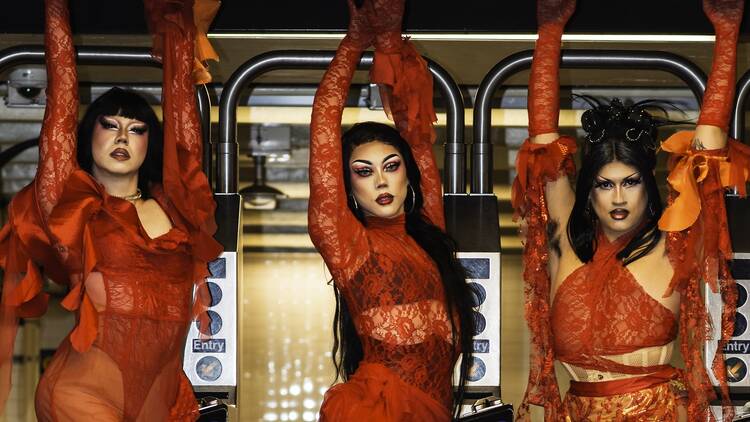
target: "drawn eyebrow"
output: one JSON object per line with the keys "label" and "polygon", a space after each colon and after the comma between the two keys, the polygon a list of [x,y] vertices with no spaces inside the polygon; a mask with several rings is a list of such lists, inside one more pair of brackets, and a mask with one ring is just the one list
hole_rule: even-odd
{"label": "drawn eyebrow", "polygon": [[372,164],[371,162],[366,160],[358,159],[353,161],[352,164],[357,163],[361,163],[369,165],[373,165]]}
{"label": "drawn eyebrow", "polygon": [[[632,178],[637,175],[640,176],[640,172],[635,172],[625,177],[621,180],[626,180]],[[605,181],[613,183],[613,180],[607,178],[599,175],[595,176],[599,179],[603,179],[598,181]]]}
{"label": "drawn eyebrow", "polygon": [[399,154],[393,153],[384,158],[382,161],[384,163],[394,157],[398,157],[398,155]]}

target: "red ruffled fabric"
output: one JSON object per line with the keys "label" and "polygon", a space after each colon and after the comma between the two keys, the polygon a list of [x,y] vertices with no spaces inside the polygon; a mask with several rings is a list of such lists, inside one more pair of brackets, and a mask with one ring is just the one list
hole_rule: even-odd
{"label": "red ruffled fabric", "polygon": [[205,62],[209,60],[219,61],[219,57],[207,37],[208,30],[221,4],[220,0],[195,0],[192,9],[192,20],[167,18],[167,16],[177,13],[186,13],[184,5],[194,0],[144,0],[146,8],[149,30],[152,34],[153,40],[153,57],[163,58],[164,46],[164,34],[162,30],[162,19],[168,19],[184,29],[192,22],[195,28],[193,66],[192,77],[195,84],[205,84],[211,82],[212,77]]}
{"label": "red ruffled fabric", "polygon": [[564,417],[564,413],[554,370],[554,353],[550,320],[550,295],[551,285],[548,270],[548,242],[546,229],[549,217],[546,203],[544,201],[544,187],[547,182],[555,180],[560,176],[575,176],[575,166],[573,159],[576,149],[575,139],[569,137],[562,137],[551,144],[534,144],[526,140],[519,151],[516,162],[518,175],[514,181],[512,191],[512,203],[515,210],[515,218],[524,218],[526,225],[526,232],[524,248],[525,312],[531,340],[530,357],[530,370],[527,389],[517,413],[516,420],[530,420],[529,405],[533,404],[545,407],[545,420],[556,421]]}
{"label": "red ruffled fabric", "polygon": [[443,405],[419,389],[406,383],[395,373],[383,365],[375,363],[368,363],[362,362],[355,373],[346,383],[339,384],[333,387],[326,392],[320,418],[320,422],[333,421],[363,421],[396,422],[451,421],[451,415]]}
{"label": "red ruffled fabric", "polygon": [[[667,238],[667,251],[675,271],[669,290],[664,295],[669,295],[676,289],[681,295],[680,325],[681,329],[681,349],[686,366],[685,372],[689,395],[688,412],[691,420],[713,416],[706,416],[709,401],[716,397],[703,361],[701,350],[705,341],[710,337],[711,323],[701,291],[701,281],[707,283],[714,292],[720,292],[724,303],[721,320],[721,336],[715,358],[711,365],[716,379],[720,380],[725,420],[730,420],[733,413],[729,400],[725,365],[722,351],[726,343],[732,336],[737,297],[735,282],[729,270],[728,262],[732,257],[724,197],[725,188],[736,188],[741,197],[746,195],[745,185],[750,175],[750,147],[730,139],[725,150],[695,151],[691,149],[690,142],[694,136],[693,132],[681,132],[674,135],[662,144],[672,154],[669,161],[670,175],[668,179],[671,187],[668,205],[659,224],[663,230],[669,230]],[[688,215],[690,220],[683,221]]]}
{"label": "red ruffled fabric", "polygon": [[373,66],[370,72],[371,81],[381,86],[380,92],[384,107],[388,116],[395,121],[403,137],[411,143],[433,143],[435,139],[433,124],[437,120],[432,100],[433,96],[433,82],[427,64],[411,42],[406,37],[394,43],[396,47],[395,51],[390,49],[381,48],[376,44]]}

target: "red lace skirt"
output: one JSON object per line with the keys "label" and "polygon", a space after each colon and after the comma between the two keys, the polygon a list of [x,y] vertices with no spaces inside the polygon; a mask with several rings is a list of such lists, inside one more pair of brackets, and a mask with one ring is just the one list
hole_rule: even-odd
{"label": "red lace skirt", "polygon": [[357,421],[399,422],[446,421],[451,421],[450,410],[419,389],[404,382],[393,372],[383,365],[371,363],[362,363],[352,377],[345,383],[336,385],[326,392],[320,413],[320,422]]}

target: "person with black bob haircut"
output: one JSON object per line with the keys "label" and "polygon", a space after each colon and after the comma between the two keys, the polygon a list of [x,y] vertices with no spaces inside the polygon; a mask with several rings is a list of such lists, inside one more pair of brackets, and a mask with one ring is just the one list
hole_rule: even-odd
{"label": "person with black bob haircut", "polygon": [[117,87],[113,87],[93,101],[87,108],[85,113],[78,126],[77,162],[82,170],[92,173],[94,165],[94,159],[92,151],[92,135],[97,124],[101,125],[101,119],[105,116],[118,116],[141,122],[148,128],[147,148],[144,160],[138,170],[138,186],[144,199],[152,198],[150,187],[162,183],[163,152],[164,146],[162,126],[153,109],[148,103],[145,98],[134,92]]}
{"label": "person with black bob haircut", "polygon": [[[631,420],[688,421],[716,420],[708,405],[717,396],[706,368],[720,382],[724,421],[732,421],[723,349],[732,334],[737,292],[726,262],[732,257],[723,193],[725,188],[736,187],[743,197],[750,168],[750,148],[727,138],[736,67],[736,43],[744,2],[740,0],[704,0],[703,6],[717,33],[713,66],[695,131],[679,132],[660,144],[657,140],[657,127],[673,123],[656,100],[626,105],[616,98],[608,103],[583,96],[592,108],[584,112],[580,121],[586,134],[582,144],[581,166],[577,175],[573,157],[577,149],[576,139],[558,134],[560,41],[563,29],[575,8],[575,0],[537,0],[539,33],[529,84],[529,137],[518,153],[512,196],[513,207],[525,223],[524,272],[527,318],[531,339],[530,372],[525,396],[516,420],[531,421],[531,405],[544,406],[545,421]],[[655,177],[657,151],[670,152],[668,206],[663,209]],[[714,333],[702,294],[703,282],[722,299],[722,313]],[[553,364],[556,359],[571,377],[570,389],[561,401]],[[670,364],[677,340],[678,327],[684,368],[675,368]],[[702,352],[711,335],[720,338],[715,347],[704,361]]]}
{"label": "person with black bob haircut", "polygon": [[35,396],[36,419],[42,422],[83,421],[196,421],[200,414],[191,383],[182,369],[185,341],[193,320],[205,334],[211,318],[206,311],[211,299],[205,280],[209,263],[221,253],[223,247],[212,237],[216,229],[213,195],[201,165],[202,141],[196,103],[194,73],[206,77],[205,69],[195,67],[203,58],[195,55],[195,45],[197,29],[193,21],[211,22],[210,8],[197,6],[198,16],[194,16],[192,0],[145,0],[145,8],[164,71],[162,95],[164,131],[150,105],[141,96],[115,87],[94,101],[78,126],[79,97],[75,54],[67,0],[45,0],[45,52],[48,78],[47,101],[39,144],[39,165],[33,182],[19,192],[9,204],[9,221],[0,233],[0,264],[4,270],[0,306],[0,415],[8,397],[15,336],[20,318],[39,317],[45,312],[49,298],[43,287],[43,276],[68,288],[59,305],[74,314],[75,326],[61,342],[40,379]]}
{"label": "person with black bob haircut", "polygon": [[[471,357],[473,329],[472,302],[464,271],[455,256],[456,245],[445,232],[440,178],[432,151],[434,111],[432,105],[432,82],[425,62],[409,42],[399,37],[404,0],[365,0],[359,9],[350,1],[350,27],[316,93],[311,124],[309,234],[332,274],[336,303],[333,356],[338,376],[344,380],[327,391],[320,412],[320,421],[449,421],[460,403]],[[392,115],[399,130],[384,124],[372,122],[358,123],[341,136],[341,118],[352,77],[362,52],[374,42],[377,53],[370,80],[381,84],[388,114]],[[455,363],[461,352],[459,396],[454,400],[452,380]]]}

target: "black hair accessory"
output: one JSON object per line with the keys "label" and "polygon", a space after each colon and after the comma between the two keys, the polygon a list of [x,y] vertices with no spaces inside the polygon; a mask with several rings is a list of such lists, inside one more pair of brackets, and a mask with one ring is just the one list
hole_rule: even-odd
{"label": "black hair accessory", "polygon": [[[668,113],[660,104],[664,104],[679,110],[678,108],[670,103],[651,100],[645,100],[629,105],[624,105],[620,99],[615,98],[609,103],[604,103],[593,97],[576,95],[587,102],[592,108],[584,112],[581,118],[582,127],[586,134],[585,139],[591,143],[599,143],[606,139],[617,139],[630,142],[638,142],[647,148],[657,150],[658,144],[656,135],[658,127],[677,123],[668,119]],[[663,118],[655,116],[648,112],[648,108],[659,110],[664,114]]]}

